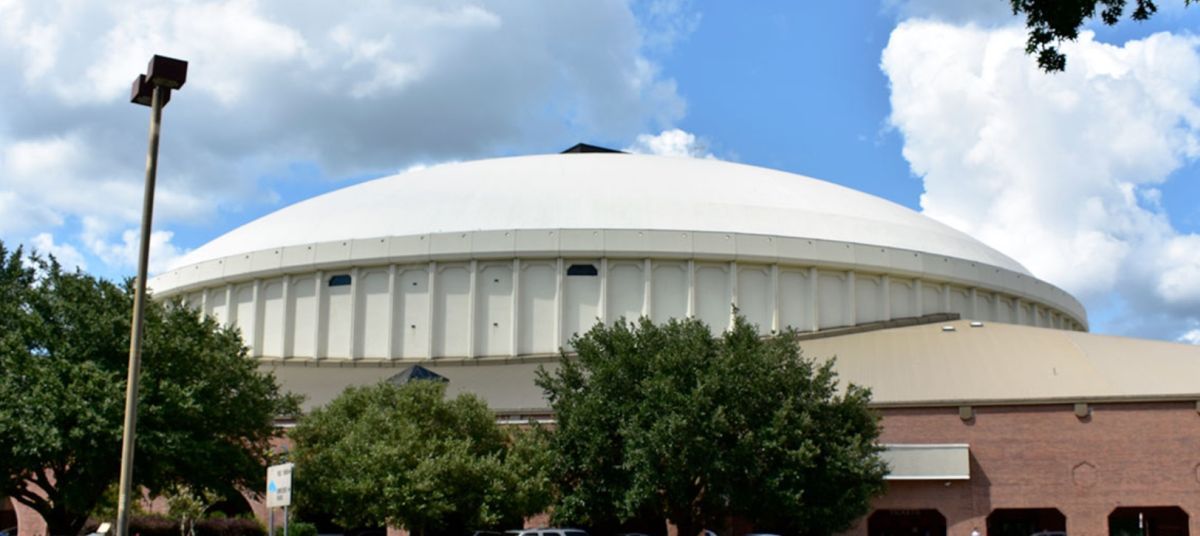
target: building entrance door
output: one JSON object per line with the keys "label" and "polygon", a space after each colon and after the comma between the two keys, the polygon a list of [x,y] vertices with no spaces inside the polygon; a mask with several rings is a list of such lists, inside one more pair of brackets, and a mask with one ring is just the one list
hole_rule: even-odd
{"label": "building entrance door", "polygon": [[872,513],[868,519],[868,536],[946,536],[946,521],[944,516],[934,509],[917,509],[915,510],[878,510]]}
{"label": "building entrance door", "polygon": [[987,518],[987,536],[1026,536],[1049,533],[1057,535],[1066,534],[1066,518],[1061,512],[1054,508],[1004,508],[993,510]]}
{"label": "building entrance door", "polygon": [[1110,536],[1189,536],[1188,521],[1188,514],[1178,507],[1121,507],[1114,510],[1109,516],[1109,530]]}

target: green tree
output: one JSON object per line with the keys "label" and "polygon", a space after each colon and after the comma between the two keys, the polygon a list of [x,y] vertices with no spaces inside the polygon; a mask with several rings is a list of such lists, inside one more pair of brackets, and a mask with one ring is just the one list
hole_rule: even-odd
{"label": "green tree", "polygon": [[603,527],[649,513],[671,520],[684,536],[720,526],[731,515],[751,522],[760,528],[806,534],[831,534],[845,529],[868,510],[870,498],[880,493],[886,468],[879,457],[877,416],[868,408],[869,390],[852,385],[839,393],[831,362],[820,364],[802,357],[794,331],[763,338],[740,315],[731,330],[716,338],[702,322],[692,319],[657,325],[648,320],[597,327],[571,341],[578,356],[564,356],[560,367],[553,373],[541,370],[537,379],[555,412],[559,426],[551,438],[559,497],[554,510],[555,521]]}
{"label": "green tree", "polygon": [[[77,534],[119,475],[124,391],[132,305],[131,284],[120,286],[77,272],[65,272],[52,258],[44,260],[34,256],[24,260],[21,249],[10,251],[0,243],[0,491],[35,510],[46,520],[51,535]],[[135,484],[154,492],[182,484],[231,496],[240,487],[258,486],[271,439],[277,436],[274,419],[298,412],[298,398],[282,393],[272,376],[262,373],[248,356],[238,333],[181,305],[147,303],[137,445],[134,469]]]}
{"label": "green tree", "polygon": [[202,519],[209,509],[223,498],[215,492],[208,490],[196,490],[185,484],[174,487],[165,494],[168,507],[168,515],[179,521],[180,536],[195,536],[195,525],[198,520]]}
{"label": "green tree", "polygon": [[405,528],[416,535],[463,533],[467,530],[518,525],[523,516],[543,511],[548,501],[543,470],[535,466],[539,458],[536,438],[517,430],[504,430],[497,425],[494,416],[479,398],[466,394],[446,400],[444,382],[414,381],[400,387],[383,381],[375,386],[349,388],[330,403],[304,416],[290,435],[294,442],[295,486],[299,508],[328,512],[337,523],[350,527],[391,525]]}
{"label": "green tree", "polygon": [[[1024,13],[1028,32],[1026,53],[1037,55],[1039,67],[1046,72],[1064,71],[1067,57],[1057,49],[1064,40],[1075,40],[1084,22],[1099,13],[1102,21],[1109,26],[1114,25],[1123,17],[1128,0],[1009,0],[1015,16]],[[1158,10],[1154,0],[1135,0],[1136,5],[1131,16],[1132,20],[1143,21],[1148,19]],[[1184,0],[1186,6],[1195,0]]]}

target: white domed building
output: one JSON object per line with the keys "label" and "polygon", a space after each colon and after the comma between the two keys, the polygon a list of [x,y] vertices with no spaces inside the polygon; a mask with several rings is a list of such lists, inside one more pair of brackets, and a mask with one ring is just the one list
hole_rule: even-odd
{"label": "white domed building", "polygon": [[695,315],[718,330],[729,324],[732,304],[764,333],[787,326],[814,332],[948,313],[964,318],[1085,331],[1087,314],[1071,295],[1035,277],[1015,261],[964,234],[894,203],[826,182],[777,171],[712,160],[678,159],[615,153],[569,153],[449,164],[358,184],[287,207],[234,230],[188,254],[178,268],[153,279],[156,297],[177,297],[241,328],[254,356],[265,360],[473,362],[555,356],[571,336],[601,321],[648,316],[656,321]]}
{"label": "white domed building", "polygon": [[[730,325],[733,306],[765,333],[791,326],[805,333],[805,354],[823,358],[837,355],[841,379],[872,387],[883,420],[893,468],[891,489],[858,532],[883,535],[914,530],[968,533],[1012,523],[1048,530],[1111,532],[1111,513],[1147,497],[1160,526],[1195,528],[1200,511],[1200,454],[1178,446],[1183,439],[1200,439],[1200,350],[1193,346],[1090,335],[1086,311],[1072,295],[1032,275],[1019,263],[961,232],[894,203],[817,179],[729,162],[622,154],[580,144],[566,153],[447,164],[361,183],[286,207],[216,238],[149,283],[157,298],[177,298],[241,329],[253,356],[274,372],[286,389],[307,395],[309,407],[325,403],[349,385],[374,383],[417,363],[449,379],[450,392],[469,391],[483,396],[502,419],[553,418],[532,378],[538,365],[552,366],[573,334],[616,319],[697,317],[719,331]],[[1106,438],[1134,435],[1138,418],[1112,423],[1100,418],[1110,409],[1159,422],[1167,435],[1135,452],[1089,447]],[[1169,484],[1152,490],[1095,489],[1095,482],[1117,483],[1167,475]],[[1119,460],[1136,455],[1171,464],[1122,466]],[[1010,462],[1014,450],[1035,463],[1028,467]],[[1053,475],[1042,487],[1029,487],[1039,474]]]}

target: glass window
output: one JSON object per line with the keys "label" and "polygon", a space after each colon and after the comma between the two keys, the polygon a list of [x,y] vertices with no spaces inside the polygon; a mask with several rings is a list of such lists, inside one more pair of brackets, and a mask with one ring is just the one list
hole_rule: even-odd
{"label": "glass window", "polygon": [[598,269],[592,264],[573,264],[568,267],[567,272],[567,276],[598,276]]}

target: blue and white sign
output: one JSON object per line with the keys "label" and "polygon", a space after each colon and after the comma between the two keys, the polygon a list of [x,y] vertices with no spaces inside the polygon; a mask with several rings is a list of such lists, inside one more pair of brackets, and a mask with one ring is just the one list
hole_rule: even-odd
{"label": "blue and white sign", "polygon": [[266,505],[269,508],[289,506],[291,493],[292,481],[292,476],[294,464],[290,463],[287,463],[268,467],[267,482]]}

